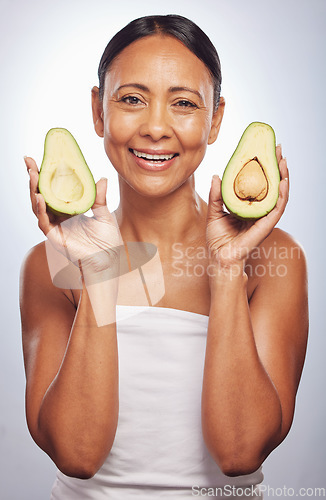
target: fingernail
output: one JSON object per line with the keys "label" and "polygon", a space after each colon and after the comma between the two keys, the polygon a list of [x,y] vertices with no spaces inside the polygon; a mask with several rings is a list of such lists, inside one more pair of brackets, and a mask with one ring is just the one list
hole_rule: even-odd
{"label": "fingernail", "polygon": [[278,143],[276,147],[280,147],[281,148],[282,147],[280,143],[279,144]]}

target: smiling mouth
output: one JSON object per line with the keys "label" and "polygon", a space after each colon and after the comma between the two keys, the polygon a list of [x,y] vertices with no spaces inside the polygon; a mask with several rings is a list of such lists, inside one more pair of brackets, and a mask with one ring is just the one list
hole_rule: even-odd
{"label": "smiling mouth", "polygon": [[168,161],[177,156],[178,156],[178,153],[164,154],[149,154],[133,149],[129,149],[129,151],[139,158],[140,158],[144,159],[148,161],[152,161],[153,163],[157,162],[161,162]]}

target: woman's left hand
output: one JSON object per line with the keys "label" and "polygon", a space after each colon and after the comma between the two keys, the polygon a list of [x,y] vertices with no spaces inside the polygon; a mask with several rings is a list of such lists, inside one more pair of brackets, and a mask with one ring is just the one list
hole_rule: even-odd
{"label": "woman's left hand", "polygon": [[221,181],[218,176],[213,176],[209,199],[207,219],[207,227],[206,236],[208,249],[210,257],[216,261],[222,268],[228,268],[234,265],[244,265],[246,260],[253,249],[260,245],[265,238],[270,234],[284,212],[288,200],[289,192],[289,179],[286,159],[282,157],[281,146],[276,146],[276,155],[279,167],[281,180],[279,187],[279,196],[275,207],[269,214],[256,221],[252,221],[240,220],[235,217],[224,210],[221,192]]}

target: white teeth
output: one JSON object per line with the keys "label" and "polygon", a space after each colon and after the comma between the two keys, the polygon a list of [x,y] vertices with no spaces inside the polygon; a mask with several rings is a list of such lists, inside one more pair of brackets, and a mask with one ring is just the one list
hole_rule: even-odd
{"label": "white teeth", "polygon": [[174,154],[162,155],[156,155],[158,154],[153,155],[141,152],[138,151],[133,149],[133,155],[134,153],[137,157],[142,158],[149,160],[162,160],[160,161],[168,160],[172,159],[175,155]]}

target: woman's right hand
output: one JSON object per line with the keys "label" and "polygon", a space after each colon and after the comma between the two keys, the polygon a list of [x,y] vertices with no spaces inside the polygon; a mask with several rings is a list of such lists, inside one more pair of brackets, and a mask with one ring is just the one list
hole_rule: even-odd
{"label": "woman's right hand", "polygon": [[209,200],[207,222],[207,243],[209,251],[209,255],[214,258],[214,262],[218,263],[221,269],[228,269],[234,266],[239,266],[243,269],[247,259],[252,251],[259,246],[272,231],[285,210],[289,195],[289,174],[286,160],[282,155],[282,150],[280,145],[276,147],[276,157],[278,162],[280,174],[279,195],[276,205],[270,213],[263,217],[255,221],[238,219],[225,210],[221,190],[221,180],[216,176],[213,177]]}
{"label": "woman's right hand", "polygon": [[96,198],[92,207],[93,217],[88,217],[83,214],[72,216],[58,216],[47,210],[44,198],[38,191],[38,185],[39,171],[36,163],[32,158],[26,157],[25,161],[30,177],[30,194],[32,209],[38,220],[38,225],[55,249],[65,256],[73,263],[82,267],[83,274],[91,274],[109,270],[117,265],[118,247],[122,244],[122,240],[116,218],[109,212],[106,202],[107,179],[102,179],[96,183]]}

